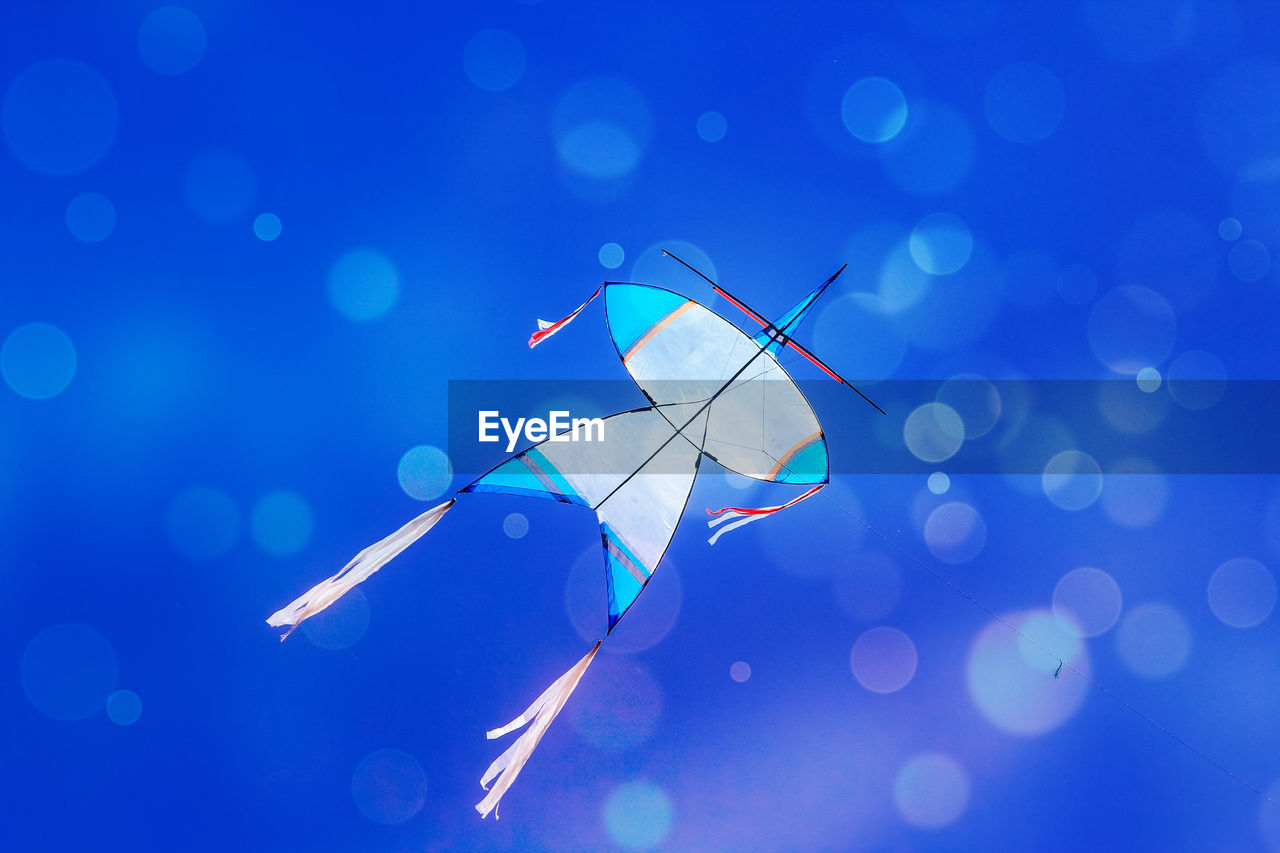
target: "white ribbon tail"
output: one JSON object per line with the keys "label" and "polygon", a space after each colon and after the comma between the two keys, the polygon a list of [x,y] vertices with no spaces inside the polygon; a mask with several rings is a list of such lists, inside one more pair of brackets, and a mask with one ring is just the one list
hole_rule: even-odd
{"label": "white ribbon tail", "polygon": [[369,577],[432,528],[457,500],[451,499],[445,503],[432,508],[411,521],[389,536],[359,552],[341,571],[315,586],[267,619],[269,625],[277,627],[288,625],[293,626],[280,639],[285,640],[306,619],[322,611],[355,586]]}
{"label": "white ribbon tail", "polygon": [[[564,706],[600,647],[599,640],[581,660],[548,687],[528,709],[506,726],[486,732],[489,739],[500,737],[532,721],[532,725],[494,761],[489,765],[481,779],[481,786],[489,792],[475,807],[483,818],[496,809],[501,798],[515,780],[552,722]],[[496,778],[496,782],[491,790],[487,786]]]}
{"label": "white ribbon tail", "polygon": [[797,504],[814,495],[824,487],[824,483],[814,487],[796,498],[781,505],[757,508],[728,507],[716,510],[706,510],[714,517],[708,520],[708,527],[715,527],[729,521],[707,540],[712,545],[724,534],[753,522],[766,518],[773,514]]}
{"label": "white ribbon tail", "polygon": [[708,526],[714,526],[726,521],[732,521],[733,523],[728,524],[715,531],[708,539],[708,543],[714,545],[719,538],[724,534],[737,529],[748,524],[769,517],[764,515],[748,515],[744,516],[730,515],[725,515],[708,521]]}
{"label": "white ribbon tail", "polygon": [[551,322],[540,319],[536,322],[539,330],[531,335],[528,342],[529,347],[533,348],[565,327],[600,293],[601,288],[598,289],[579,307],[566,317],[556,322]]}

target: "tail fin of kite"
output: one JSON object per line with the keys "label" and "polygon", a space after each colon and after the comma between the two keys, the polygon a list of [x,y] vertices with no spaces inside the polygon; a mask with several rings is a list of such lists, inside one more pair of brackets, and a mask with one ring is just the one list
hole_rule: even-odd
{"label": "tail fin of kite", "polygon": [[389,536],[359,552],[342,570],[314,587],[268,618],[267,624],[277,627],[288,625],[292,626],[280,639],[285,640],[306,619],[322,611],[359,583],[366,579],[423,535],[435,525],[454,503],[454,498],[420,515]]}
{"label": "tail fin of kite", "polygon": [[754,508],[728,507],[715,510],[707,510],[708,514],[719,517],[708,520],[708,527],[715,527],[724,522],[731,522],[714,533],[707,542],[714,545],[718,538],[725,533],[766,517],[772,514],[795,505],[814,495],[827,484],[823,483],[807,491],[803,494],[784,504],[770,507]]}
{"label": "tail fin of kite", "polygon": [[[496,809],[501,798],[515,780],[550,725],[567,701],[602,644],[598,641],[581,660],[554,682],[519,716],[503,727],[487,732],[487,738],[496,739],[533,721],[531,726],[486,769],[480,784],[489,793],[475,807],[483,818]],[[491,790],[487,787],[496,776],[497,780]]]}
{"label": "tail fin of kite", "polygon": [[597,288],[595,292],[580,306],[570,314],[559,321],[551,322],[539,319],[538,324],[539,330],[531,335],[528,342],[529,347],[532,348],[553,335],[566,326],[600,293],[601,288]]}

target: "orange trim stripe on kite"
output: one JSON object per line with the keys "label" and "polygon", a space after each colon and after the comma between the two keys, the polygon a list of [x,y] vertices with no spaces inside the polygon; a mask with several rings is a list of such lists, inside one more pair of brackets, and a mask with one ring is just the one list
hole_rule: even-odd
{"label": "orange trim stripe on kite", "polygon": [[638,339],[634,342],[622,356],[622,360],[624,364],[628,363],[633,356],[647,343],[671,323],[696,304],[692,301],[687,301],[657,321]]}

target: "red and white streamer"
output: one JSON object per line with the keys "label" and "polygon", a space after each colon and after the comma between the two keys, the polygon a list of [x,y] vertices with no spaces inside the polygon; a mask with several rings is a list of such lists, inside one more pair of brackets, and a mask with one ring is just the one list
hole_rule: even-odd
{"label": "red and white streamer", "polygon": [[708,521],[708,527],[715,527],[726,522],[730,522],[715,532],[707,541],[713,545],[721,535],[795,505],[814,495],[824,487],[825,483],[814,487],[803,494],[788,502],[781,505],[757,508],[728,507],[715,510],[707,509],[708,514],[716,517]]}
{"label": "red and white streamer", "polygon": [[531,335],[528,342],[529,347],[532,348],[553,335],[571,322],[600,292],[602,288],[597,288],[595,292],[580,306],[570,314],[562,319],[553,323],[541,319],[537,321],[539,330]]}

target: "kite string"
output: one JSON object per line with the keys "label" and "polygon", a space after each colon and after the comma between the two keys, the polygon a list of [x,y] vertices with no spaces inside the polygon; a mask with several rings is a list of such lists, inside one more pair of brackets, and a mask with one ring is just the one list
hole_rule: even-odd
{"label": "kite string", "polygon": [[985,613],[1049,656],[1064,663],[1065,667],[1077,676],[1189,751],[1275,807],[1280,810],[1280,802],[1181,737],[1069,662],[1062,661],[1061,657],[1048,649],[1044,645],[992,610],[967,591],[930,566],[837,501],[824,489],[821,494],[836,507],[884,542]]}

